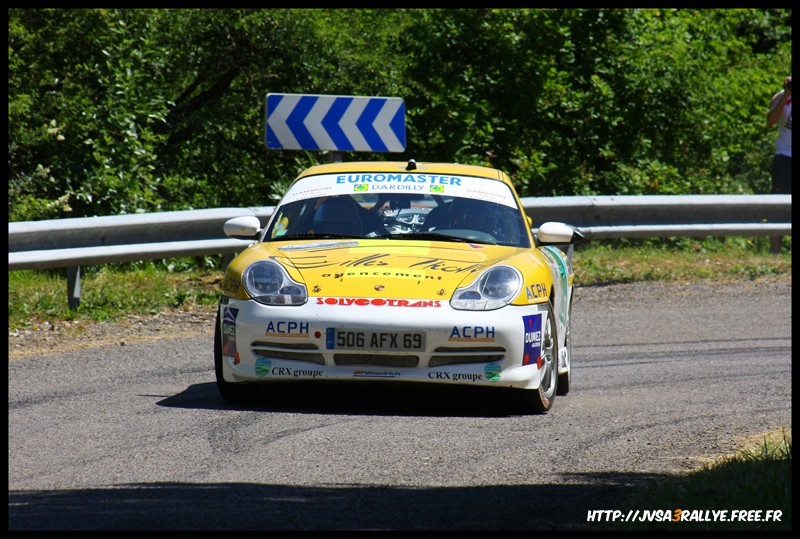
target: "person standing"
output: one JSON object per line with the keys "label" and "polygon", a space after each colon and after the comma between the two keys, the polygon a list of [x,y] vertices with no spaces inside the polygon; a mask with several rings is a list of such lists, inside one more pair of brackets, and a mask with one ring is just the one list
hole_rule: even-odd
{"label": "person standing", "polygon": [[[792,111],[792,79],[791,75],[784,79],[783,89],[774,94],[770,102],[767,118],[767,125],[771,127],[777,123],[779,128],[775,152],[772,163],[772,186],[771,193],[776,194],[791,194],[791,181]],[[770,236],[772,254],[779,254],[782,240],[782,236]]]}

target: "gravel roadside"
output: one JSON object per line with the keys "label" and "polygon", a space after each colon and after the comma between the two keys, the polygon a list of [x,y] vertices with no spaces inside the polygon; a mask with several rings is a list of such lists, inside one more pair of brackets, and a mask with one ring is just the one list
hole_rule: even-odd
{"label": "gravel roadside", "polygon": [[68,321],[44,322],[31,328],[13,331],[9,330],[9,358],[29,356],[56,350],[71,350],[106,345],[122,346],[140,341],[173,338],[177,335],[186,335],[206,332],[213,334],[215,315],[214,307],[207,307],[195,307],[190,310],[167,309],[155,315],[132,315],[116,322]]}

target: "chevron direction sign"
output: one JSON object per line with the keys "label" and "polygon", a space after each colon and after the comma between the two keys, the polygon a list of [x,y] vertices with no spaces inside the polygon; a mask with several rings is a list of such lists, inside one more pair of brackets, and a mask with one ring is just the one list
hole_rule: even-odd
{"label": "chevron direction sign", "polygon": [[267,94],[266,111],[266,143],[268,149],[391,152],[404,152],[406,143],[405,126],[405,104],[401,98],[296,94],[271,94]]}

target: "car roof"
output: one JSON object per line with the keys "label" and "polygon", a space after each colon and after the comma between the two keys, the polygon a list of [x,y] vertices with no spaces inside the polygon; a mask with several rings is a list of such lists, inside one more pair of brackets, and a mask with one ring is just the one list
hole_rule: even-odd
{"label": "car roof", "polygon": [[408,170],[409,161],[355,161],[353,162],[336,162],[312,166],[301,173],[295,181],[311,175],[356,172],[402,172],[428,174],[447,174],[490,178],[504,182],[513,188],[513,185],[508,175],[502,171],[492,168],[483,166],[452,163],[430,162],[417,162],[415,169]]}

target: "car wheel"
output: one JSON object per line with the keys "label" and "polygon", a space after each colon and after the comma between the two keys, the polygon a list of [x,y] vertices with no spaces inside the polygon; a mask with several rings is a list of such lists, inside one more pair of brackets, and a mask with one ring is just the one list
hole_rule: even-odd
{"label": "car wheel", "polygon": [[564,348],[566,352],[566,364],[568,369],[566,373],[559,374],[558,378],[557,395],[564,395],[569,394],[571,382],[571,328],[572,298],[571,296],[568,312],[567,323],[565,330],[565,344]]}
{"label": "car wheel", "polygon": [[548,304],[547,319],[542,331],[542,355],[541,378],[539,388],[535,390],[525,389],[512,389],[512,397],[516,409],[523,413],[528,413],[532,412],[540,414],[546,413],[551,409],[557,393],[559,380],[558,369],[558,343],[554,311],[551,304]]}
{"label": "car wheel", "polygon": [[236,384],[225,381],[223,375],[223,362],[220,315],[218,309],[217,313],[214,337],[214,356],[215,372],[217,387],[220,394],[225,401],[232,404],[246,404],[252,402],[256,395],[256,388],[254,385],[242,384]]}

